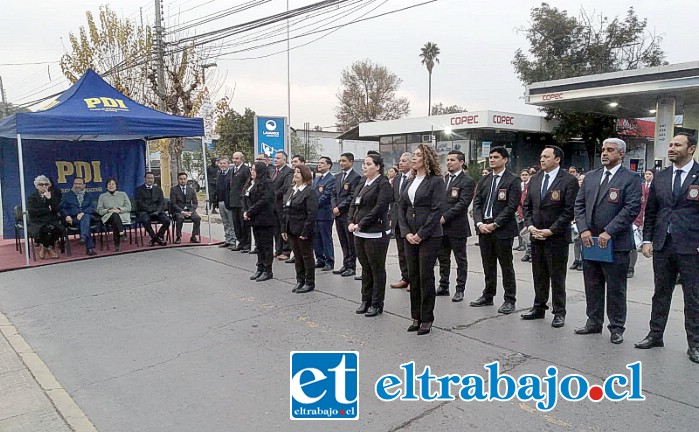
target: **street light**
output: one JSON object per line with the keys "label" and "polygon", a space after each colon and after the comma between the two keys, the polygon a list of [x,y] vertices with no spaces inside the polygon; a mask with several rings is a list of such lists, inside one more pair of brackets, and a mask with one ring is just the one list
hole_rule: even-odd
{"label": "street light", "polygon": [[217,67],[217,63],[207,63],[209,64],[204,64],[200,67],[202,67],[202,86],[205,86],[205,72],[207,68],[213,67]]}

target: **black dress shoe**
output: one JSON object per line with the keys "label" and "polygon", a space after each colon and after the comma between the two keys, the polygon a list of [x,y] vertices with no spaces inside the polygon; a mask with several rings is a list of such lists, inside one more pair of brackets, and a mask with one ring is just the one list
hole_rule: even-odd
{"label": "black dress shoe", "polygon": [[371,305],[368,309],[365,314],[366,317],[373,317],[383,312],[383,306],[375,306]]}
{"label": "black dress shoe", "polygon": [[192,235],[190,238],[190,243],[201,243],[201,242],[197,237],[197,236]]}
{"label": "black dress shoe", "polygon": [[611,343],[616,344],[620,344],[624,341],[623,336],[621,333],[611,333],[610,340]]}
{"label": "black dress shoe", "polygon": [[545,318],[545,312],[544,310],[532,308],[527,312],[521,314],[521,318],[524,320],[532,320],[541,319]]}
{"label": "black dress shoe", "polygon": [[578,266],[578,262],[576,259],[569,268],[571,270],[576,270]]}
{"label": "black dress shoe", "polygon": [[242,253],[246,254],[250,253],[250,249],[248,248],[243,248],[239,251]]}
{"label": "black dress shoe", "polygon": [[231,246],[231,244],[226,242],[225,242],[221,244],[217,247],[222,248],[227,248]]}
{"label": "black dress shoe", "polygon": [[585,326],[574,329],[574,333],[577,334],[582,335],[593,334],[602,333],[602,329],[600,328],[596,328],[586,325]]}
{"label": "black dress shoe", "polygon": [[341,275],[343,273],[348,269],[344,266],[343,265],[340,269],[336,270],[333,271],[333,274]]}
{"label": "black dress shoe", "polygon": [[507,314],[509,314],[515,311],[515,304],[511,302],[506,302],[502,303],[504,304],[498,309],[498,313]]}
{"label": "black dress shoe", "polygon": [[168,244],[160,237],[156,237],[156,242],[161,246],[165,246]]}
{"label": "black dress shoe", "polygon": [[413,320],[413,322],[407,329],[408,332],[414,332],[418,331],[420,327],[420,323],[419,320]]}
{"label": "black dress shoe", "polygon": [[177,236],[174,242],[174,244],[181,244],[181,237],[179,236]]}
{"label": "black dress shoe", "polygon": [[292,293],[296,293],[298,290],[298,289],[302,288],[305,283],[305,281],[298,281],[297,283],[292,290]]}
{"label": "black dress shoe", "polygon": [[473,301],[472,301],[468,304],[473,307],[492,306],[494,305],[492,298],[487,298],[484,296],[482,296],[477,299]]}
{"label": "black dress shoe", "polygon": [[295,263],[295,257],[291,257],[291,258],[285,260],[284,262],[288,264]]}
{"label": "black dress shoe", "polygon": [[342,278],[343,277],[347,277],[354,276],[356,275],[356,271],[353,269],[348,269],[341,273]]}
{"label": "black dress shoe", "polygon": [[553,320],[552,321],[551,326],[554,328],[560,328],[564,326],[565,324],[565,317],[562,315],[555,315]]}
{"label": "black dress shoe", "polygon": [[315,265],[315,268],[322,268],[326,265],[325,264],[321,262],[317,262]]}
{"label": "black dress shoe", "polygon": [[356,310],[355,312],[358,314],[365,314],[367,311],[369,307],[369,302],[367,301],[362,301],[360,305]]}
{"label": "black dress shoe", "polygon": [[250,278],[250,280],[255,280],[262,275],[263,271],[261,270],[257,270]]}
{"label": "black dress shoe", "polygon": [[634,347],[640,349],[648,349],[656,347],[664,347],[664,340],[648,336],[639,342],[634,344]]}
{"label": "black dress shoe", "polygon": [[237,246],[230,247],[229,250],[234,251],[240,251],[242,248],[241,247],[236,245]]}
{"label": "black dress shoe", "polygon": [[315,283],[313,282],[308,282],[301,287],[301,288],[296,291],[297,294],[306,293],[310,292],[315,290]]}
{"label": "black dress shoe", "polygon": [[97,255],[97,254],[94,249],[94,248],[87,249],[86,254],[86,255],[90,256],[94,256]]}
{"label": "black dress shoe", "polygon": [[264,272],[254,281],[259,282],[266,281],[272,279],[273,279],[273,274],[270,272]]}
{"label": "black dress shoe", "polygon": [[157,243],[156,238],[154,238],[149,241],[149,246],[154,247]]}
{"label": "black dress shoe", "polygon": [[436,292],[435,296],[449,296],[450,294],[449,289],[448,287],[444,288],[442,288],[440,287]]}
{"label": "black dress shoe", "polygon": [[329,264],[327,264],[320,270],[325,271],[329,271],[333,270],[333,266]]}
{"label": "black dress shoe", "polygon": [[699,347],[695,347],[693,348],[689,348],[687,352],[688,356],[690,360],[691,361],[695,363],[699,363]]}
{"label": "black dress shoe", "polygon": [[417,330],[417,334],[420,335],[424,335],[430,333],[431,328],[432,326],[432,322],[425,322],[420,324],[420,328]]}
{"label": "black dress shoe", "polygon": [[525,254],[521,259],[522,262],[531,262],[532,260],[530,255],[529,254]]}
{"label": "black dress shoe", "polygon": [[457,291],[454,295],[452,299],[452,302],[459,302],[463,301],[464,297],[464,293],[460,291]]}

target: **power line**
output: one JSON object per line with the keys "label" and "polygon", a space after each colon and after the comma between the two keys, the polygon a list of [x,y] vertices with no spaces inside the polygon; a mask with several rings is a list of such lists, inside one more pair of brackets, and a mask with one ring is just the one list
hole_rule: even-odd
{"label": "power line", "polygon": [[16,63],[0,63],[0,66],[17,66],[34,65],[55,64],[60,62],[58,61],[47,61],[43,62],[36,62]]}

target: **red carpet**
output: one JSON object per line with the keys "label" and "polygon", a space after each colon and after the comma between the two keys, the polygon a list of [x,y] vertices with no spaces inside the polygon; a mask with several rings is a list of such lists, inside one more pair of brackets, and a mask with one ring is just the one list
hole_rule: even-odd
{"label": "red carpet", "polygon": [[[189,235],[183,233],[182,243],[178,245],[169,242],[166,246],[160,246],[150,247],[148,244],[148,236],[144,237],[145,246],[130,244],[128,240],[122,243],[120,252],[115,252],[112,240],[100,247],[99,239],[97,239],[95,251],[97,252],[97,256],[87,256],[85,246],[78,243],[78,239],[71,236],[71,256],[67,257],[67,252],[60,255],[59,259],[46,259],[42,260],[37,257],[36,262],[33,256],[30,257],[30,267],[41,266],[45,265],[96,258],[113,255],[128,253],[137,253],[151,250],[172,248],[191,247],[208,246],[211,240],[204,237],[200,237],[201,243],[195,244],[189,242]],[[22,254],[15,250],[15,239],[0,239],[0,272],[26,268],[25,263],[24,244],[22,239]],[[222,241],[212,239],[210,244],[218,244]],[[38,253],[38,246],[36,250]]]}

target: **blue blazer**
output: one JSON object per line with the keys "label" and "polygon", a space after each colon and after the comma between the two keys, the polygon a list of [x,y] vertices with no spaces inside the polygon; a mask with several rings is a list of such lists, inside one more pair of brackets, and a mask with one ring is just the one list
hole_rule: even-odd
{"label": "blue blazer", "polygon": [[635,243],[633,237],[632,224],[640,211],[641,201],[641,177],[636,173],[622,166],[611,179],[605,189],[600,191],[601,184],[604,168],[599,168],[588,173],[585,177],[583,184],[578,193],[575,203],[575,222],[580,233],[590,230],[594,236],[598,236],[601,232],[605,231],[612,237],[615,251],[629,251],[635,249]]}
{"label": "blue blazer", "polygon": [[699,253],[699,192],[699,164],[695,160],[683,183],[678,199],[674,202],[672,197],[673,171],[672,166],[658,173],[651,185],[646,206],[643,233],[644,241],[652,241],[654,250],[662,250],[666,241],[668,230],[672,224],[672,231],[678,233],[672,236],[672,241],[678,254],[695,254]]}
{"label": "blue blazer", "polygon": [[336,182],[336,180],[333,174],[328,172],[324,177],[316,177],[313,182],[313,187],[317,194],[318,200],[318,211],[316,220],[332,221],[334,218],[332,211],[332,197],[334,193]]}
{"label": "blue blazer", "polygon": [[62,195],[60,205],[60,212],[63,218],[70,216],[74,218],[81,212],[90,215],[94,213],[96,209],[93,201],[94,197],[89,193],[86,192],[84,198],[82,206],[78,203],[77,196],[72,190]]}

